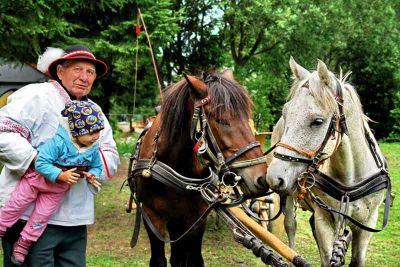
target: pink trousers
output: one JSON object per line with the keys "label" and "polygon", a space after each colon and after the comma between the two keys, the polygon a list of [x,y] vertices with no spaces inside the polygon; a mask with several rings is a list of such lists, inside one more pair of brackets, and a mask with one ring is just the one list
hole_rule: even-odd
{"label": "pink trousers", "polygon": [[53,183],[47,180],[37,172],[29,168],[26,173],[21,178],[11,196],[3,208],[0,209],[0,230],[5,231],[13,225],[18,220],[29,205],[36,200],[36,203],[33,211],[30,217],[21,233],[21,237],[34,242],[39,238],[45,229],[50,218],[57,210],[64,194],[70,187],[67,183]]}

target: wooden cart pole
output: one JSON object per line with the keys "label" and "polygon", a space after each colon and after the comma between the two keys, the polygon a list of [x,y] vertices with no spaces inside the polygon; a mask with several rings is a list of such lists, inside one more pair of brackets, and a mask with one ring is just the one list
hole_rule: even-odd
{"label": "wooden cart pole", "polygon": [[305,259],[289,247],[278,238],[253,220],[241,209],[237,207],[232,207],[228,210],[241,222],[256,236],[267,245],[269,246],[287,260],[292,263],[296,266],[309,266],[308,264],[303,265],[304,260]]}

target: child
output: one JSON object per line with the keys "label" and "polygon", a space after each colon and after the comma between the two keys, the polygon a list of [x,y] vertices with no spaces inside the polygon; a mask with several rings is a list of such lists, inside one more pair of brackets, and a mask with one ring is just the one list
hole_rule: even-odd
{"label": "child", "polygon": [[14,224],[29,205],[36,200],[36,204],[32,213],[13,248],[12,262],[18,266],[22,265],[24,261],[32,242],[36,242],[43,232],[52,214],[57,211],[62,199],[64,192],[77,182],[81,175],[85,176],[88,182],[99,191],[101,184],[95,178],[101,174],[102,164],[99,153],[97,140],[99,139],[100,132],[104,127],[104,121],[99,108],[90,102],[84,101],[72,101],[67,103],[65,109],[60,113],[66,117],[61,118],[60,125],[54,137],[39,146],[35,166],[36,171],[30,168],[22,177],[7,203],[0,211],[0,237],[4,236],[6,230]]}

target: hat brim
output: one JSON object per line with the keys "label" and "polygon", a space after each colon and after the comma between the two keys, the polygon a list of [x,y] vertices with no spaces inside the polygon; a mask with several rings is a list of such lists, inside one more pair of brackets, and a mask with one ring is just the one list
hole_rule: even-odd
{"label": "hat brim", "polygon": [[57,72],[57,66],[68,60],[79,60],[88,61],[94,64],[94,65],[96,69],[96,75],[97,73],[96,79],[98,79],[105,75],[107,73],[108,67],[106,63],[98,59],[94,59],[91,57],[83,55],[79,55],[73,57],[61,58],[57,59],[50,64],[48,68],[49,75],[54,79],[56,80],[58,79]]}

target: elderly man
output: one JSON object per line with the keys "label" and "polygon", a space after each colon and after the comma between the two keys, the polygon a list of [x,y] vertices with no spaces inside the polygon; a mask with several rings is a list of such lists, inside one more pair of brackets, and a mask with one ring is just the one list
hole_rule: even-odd
{"label": "elderly man", "polygon": [[[0,161],[5,165],[0,175],[0,206],[3,206],[9,197],[19,179],[31,165],[32,168],[37,153],[36,148],[42,143],[53,136],[58,128],[60,113],[65,107],[66,102],[72,99],[81,100],[88,100],[87,96],[90,92],[95,79],[105,75],[107,71],[107,66],[103,61],[96,59],[89,49],[80,45],[75,45],[66,49],[64,54],[49,65],[48,72],[53,79],[45,83],[31,84],[20,89],[9,97],[7,105],[0,109]],[[38,266],[42,267],[53,266],[85,266],[86,259],[87,225],[94,223],[94,207],[93,194],[88,188],[86,181],[80,179],[65,195],[59,209],[52,217],[45,231],[39,240],[33,246],[24,266]],[[119,163],[119,159],[110,125],[105,118],[105,127],[100,136],[100,153],[103,159],[103,172],[100,178],[104,181],[115,173]],[[12,247],[34,206],[33,204],[23,215],[18,223],[8,231],[2,241],[4,256],[4,267],[13,266],[10,261]]]}

